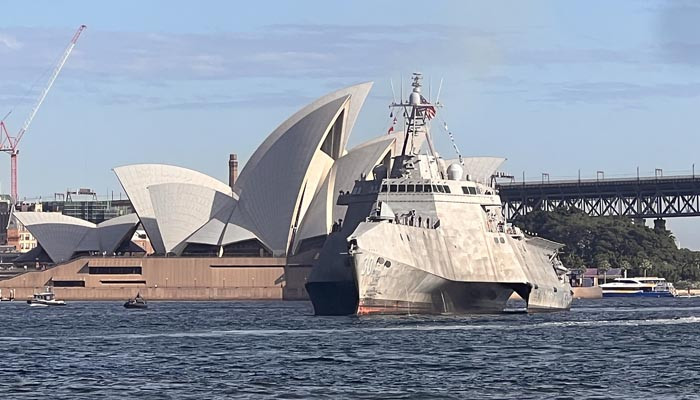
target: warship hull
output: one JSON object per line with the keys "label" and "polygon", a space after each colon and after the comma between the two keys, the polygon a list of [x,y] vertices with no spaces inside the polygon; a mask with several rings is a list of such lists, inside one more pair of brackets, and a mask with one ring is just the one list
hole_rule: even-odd
{"label": "warship hull", "polygon": [[358,299],[357,286],[354,281],[332,281],[328,282],[308,282],[305,287],[312,302],[316,315],[327,316],[338,316],[355,314],[358,308]]}
{"label": "warship hull", "polygon": [[[504,311],[507,302],[517,284],[491,282],[456,282],[429,273],[416,266],[411,266],[395,261],[388,260],[377,254],[366,252],[355,256],[358,274],[357,279],[359,300],[357,310],[357,315],[378,314],[435,314],[452,313],[456,314],[475,313],[499,313]],[[377,263],[376,259],[384,259],[384,263]]]}
{"label": "warship hull", "polygon": [[[358,296],[357,314],[413,314],[468,313],[500,313],[505,311],[507,302],[515,291],[526,301],[528,312],[541,312],[569,310],[572,299],[571,291],[567,283],[557,279],[553,271],[543,279],[527,275],[527,267],[544,270],[549,266],[536,263],[539,247],[530,245],[524,254],[507,258],[493,253],[489,256],[502,266],[497,271],[512,271],[504,274],[494,273],[488,278],[483,274],[454,274],[474,261],[467,258],[471,252],[464,249],[452,253],[446,249],[457,247],[435,230],[428,230],[395,224],[362,223],[353,236],[353,263]],[[519,243],[512,243],[512,248],[517,249]],[[402,251],[402,243],[408,247]],[[411,249],[421,249],[417,253]],[[502,265],[507,261],[512,265]],[[380,236],[384,241],[377,241]]]}
{"label": "warship hull", "polygon": [[505,220],[500,197],[493,183],[504,158],[476,157],[469,162],[460,156],[449,165],[435,150],[429,129],[438,108],[422,95],[421,73],[414,73],[408,99],[391,105],[395,112],[404,116],[403,142],[395,142],[394,155],[372,168],[373,178],[362,172],[350,192],[341,186],[336,205],[348,207],[344,219],[333,223],[328,237],[316,259],[307,286],[317,315],[370,314],[504,313],[509,298],[515,291],[525,301],[529,312],[569,310],[573,293],[565,275],[567,271],[556,256],[561,244],[525,234]]}

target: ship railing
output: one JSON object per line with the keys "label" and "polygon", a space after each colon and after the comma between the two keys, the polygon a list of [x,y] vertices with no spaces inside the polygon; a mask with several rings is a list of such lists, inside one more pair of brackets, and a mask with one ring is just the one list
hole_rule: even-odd
{"label": "ship railing", "polygon": [[440,225],[440,219],[435,219],[432,224],[429,217],[424,218],[420,215],[416,215],[413,211],[405,214],[400,215],[396,215],[393,221],[389,221],[401,225],[410,226],[419,228],[430,229],[437,229]]}

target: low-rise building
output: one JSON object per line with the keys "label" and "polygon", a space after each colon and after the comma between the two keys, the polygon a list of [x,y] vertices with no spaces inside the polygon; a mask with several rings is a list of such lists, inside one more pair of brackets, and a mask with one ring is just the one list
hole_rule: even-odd
{"label": "low-rise building", "polygon": [[53,212],[59,212],[67,216],[82,219],[97,224],[116,217],[135,212],[128,199],[99,199],[97,193],[90,189],[82,188],[76,191],[67,190],[65,194],[61,193],[55,194],[54,200],[48,201],[40,201],[44,211]]}
{"label": "low-rise building", "polygon": [[[20,253],[26,253],[37,247],[38,242],[32,233],[27,229],[25,225],[11,215],[6,226],[6,241],[7,245],[12,246]],[[42,203],[23,203],[18,206],[24,212],[43,212]]]}

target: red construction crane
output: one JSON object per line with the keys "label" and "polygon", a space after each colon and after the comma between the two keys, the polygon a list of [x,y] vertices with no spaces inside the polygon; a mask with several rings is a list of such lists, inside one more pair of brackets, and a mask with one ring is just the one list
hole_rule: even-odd
{"label": "red construction crane", "polygon": [[26,132],[52,86],[62,69],[76,44],[79,37],[82,32],[87,26],[82,24],[75,33],[58,64],[54,69],[52,74],[45,88],[41,93],[30,114],[19,131],[16,136],[10,136],[5,125],[4,120],[11,112],[10,110],[0,122],[0,136],[2,140],[0,143],[0,151],[9,153],[11,158],[11,193],[12,199],[15,203],[19,200],[18,189],[17,166],[17,157],[19,152],[18,145],[23,136]]}

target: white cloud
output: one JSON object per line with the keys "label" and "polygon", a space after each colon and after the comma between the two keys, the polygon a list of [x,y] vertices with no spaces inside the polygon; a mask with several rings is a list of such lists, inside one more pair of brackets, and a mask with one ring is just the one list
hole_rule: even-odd
{"label": "white cloud", "polygon": [[[504,72],[503,68],[519,68],[523,66],[615,64],[636,66],[654,62],[650,50],[603,48],[552,48],[533,46],[521,41],[522,33],[512,30],[486,31],[457,26],[426,24],[416,30],[414,26],[285,24],[269,26],[250,32],[222,32],[207,34],[178,34],[119,32],[88,30],[82,36],[64,71],[64,79],[71,77],[90,82],[130,82],[139,86],[167,84],[177,85],[181,82],[248,79],[279,80],[304,78],[348,83],[372,77],[413,70],[452,69],[471,79],[484,79]],[[64,30],[16,28],[0,30],[0,47],[19,46],[14,57],[4,59],[2,81],[31,82],[51,68],[69,40],[72,32]],[[576,101],[581,97],[618,98],[641,92],[646,95],[652,91],[632,88],[614,88],[571,87],[564,90],[553,90],[549,98]],[[180,105],[200,107],[206,104],[198,99],[181,99],[177,101],[166,98],[156,101],[149,95],[148,106]],[[688,96],[681,88],[663,88],[669,95]],[[94,96],[110,96],[110,90],[106,89]],[[227,99],[215,103],[230,104],[233,100]],[[15,37],[22,37],[23,44],[16,43]]]}
{"label": "white cloud", "polygon": [[[233,79],[251,77],[285,77],[312,76],[328,78],[369,77],[373,72],[392,70],[417,48],[421,48],[422,56],[414,62],[425,66],[436,65],[474,64],[484,59],[483,55],[497,53],[503,37],[496,33],[471,32],[463,28],[432,25],[423,26],[419,32],[407,35],[410,27],[305,25],[278,25],[251,32],[229,32],[209,34],[175,34],[169,35],[148,33],[87,31],[81,36],[74,54],[66,67],[66,72],[77,71],[83,76],[106,76],[149,81],[159,80]],[[4,65],[5,70],[15,74],[11,79],[36,76],[38,71],[54,62],[70,38],[70,32],[59,32],[54,29],[19,29],[0,31],[1,38],[14,33],[24,38],[26,46]]]}
{"label": "white cloud", "polygon": [[554,85],[547,85],[550,90],[549,94],[543,98],[538,100],[555,102],[580,103],[601,103],[613,101],[638,103],[646,98],[655,97],[678,98],[695,98],[700,97],[700,83],[696,82],[672,83],[644,84],[628,82],[610,82],[598,82],[578,83]]}
{"label": "white cloud", "polygon": [[0,32],[0,47],[4,46],[8,49],[13,50],[17,50],[21,48],[22,48],[22,43],[20,43],[17,39],[12,36],[5,34],[1,34]]}

